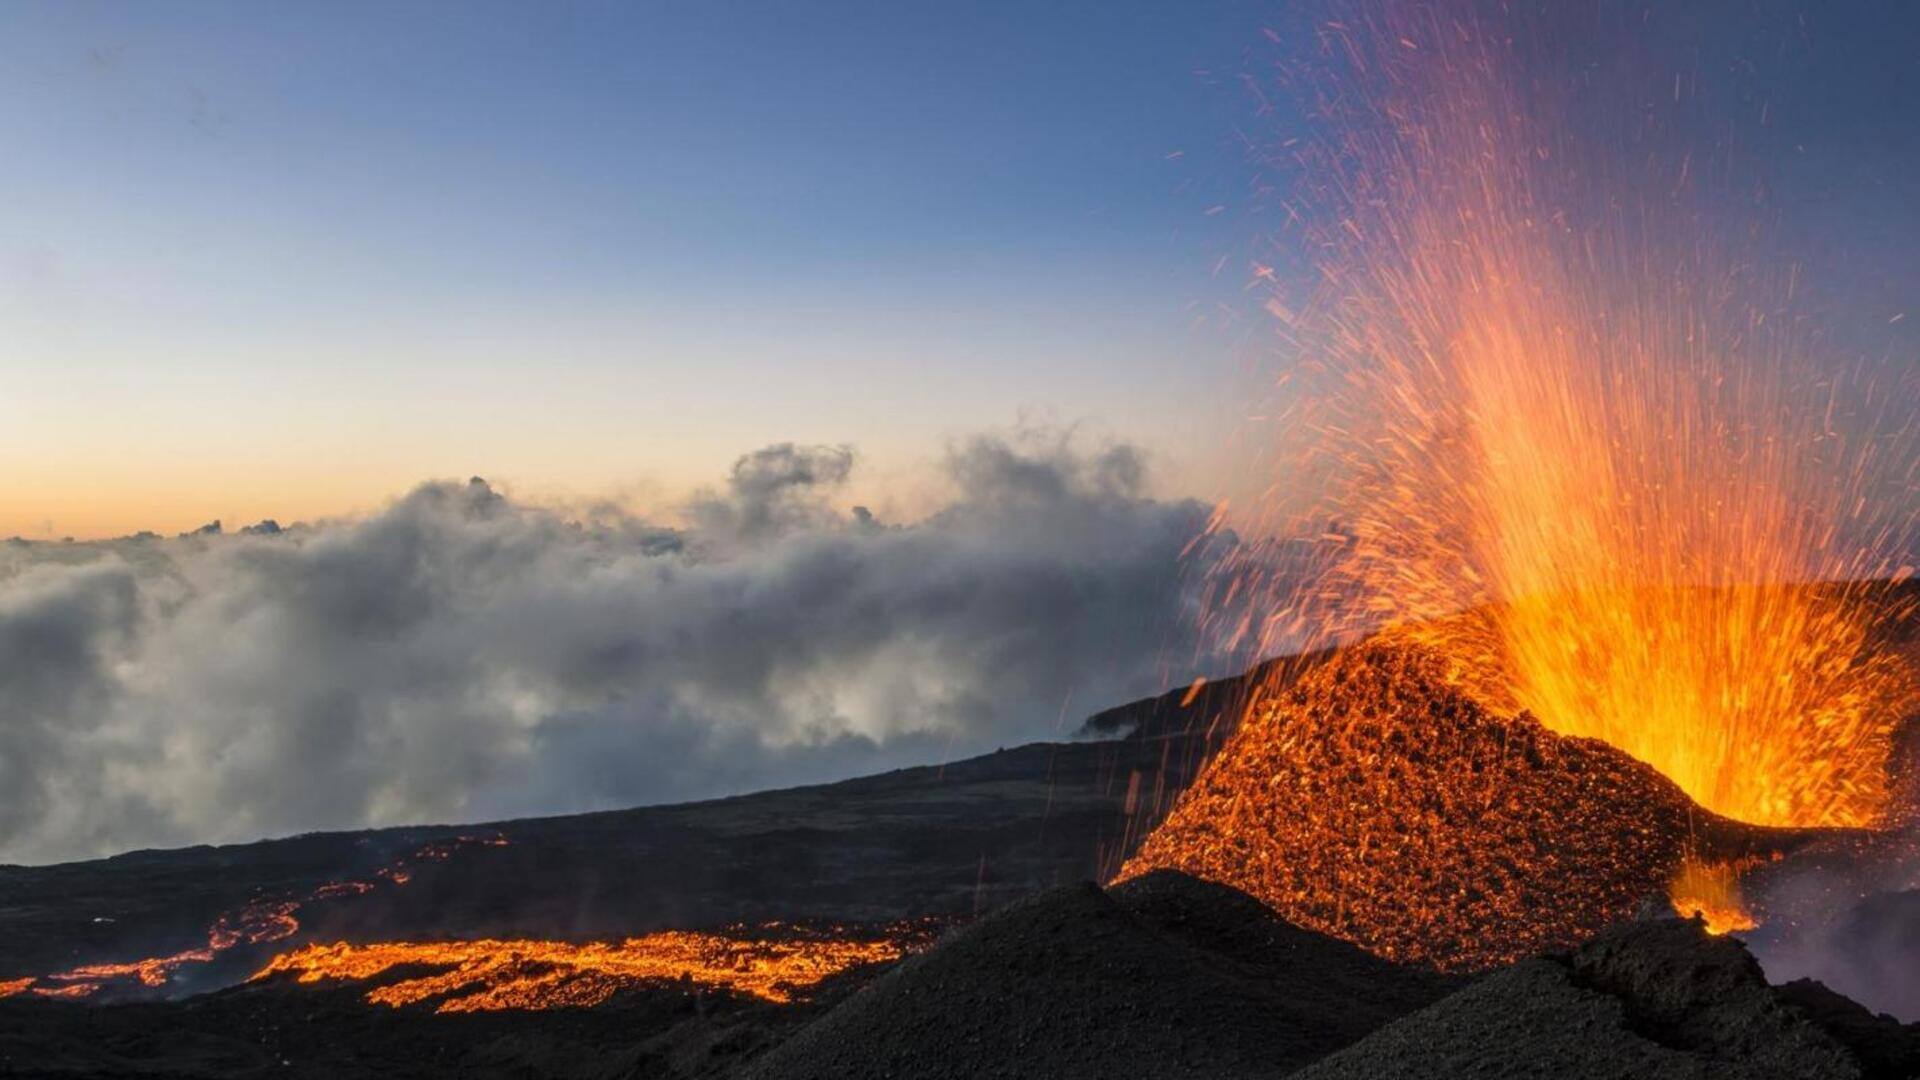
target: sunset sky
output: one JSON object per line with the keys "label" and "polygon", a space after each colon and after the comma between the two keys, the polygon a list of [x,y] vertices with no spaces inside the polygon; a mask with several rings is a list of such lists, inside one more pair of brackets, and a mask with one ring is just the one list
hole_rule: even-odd
{"label": "sunset sky", "polygon": [[867,479],[910,473],[951,435],[1039,417],[1122,432],[1164,454],[1170,482],[1179,478],[1229,371],[1233,332],[1194,323],[1244,281],[1243,239],[1219,212],[1245,181],[1233,132],[1248,108],[1234,78],[1260,24],[1251,6],[970,4],[963,20],[912,4],[843,4],[825,12],[780,3],[574,4],[558,19],[543,5],[7,5],[0,41],[0,327],[8,378],[0,409],[0,535],[89,537],[369,510],[426,478],[483,474],[534,498],[664,500],[720,477],[737,454],[777,439],[857,445]]}
{"label": "sunset sky", "polygon": [[[1241,82],[1269,79],[1276,9],[1254,3],[985,3],[952,10],[883,3],[727,3],[519,5],[9,3],[0,16],[0,333],[7,379],[0,409],[0,535],[91,537],[370,512],[424,479],[481,474],[526,498],[561,503],[612,497],[640,509],[669,507],[752,448],[779,440],[855,445],[862,460],[850,496],[914,506],[916,485],[949,438],[1037,419],[1122,436],[1151,452],[1156,490],[1217,496],[1219,432],[1234,419],[1245,342],[1266,333],[1246,298],[1250,245],[1270,220],[1242,142],[1285,127]],[[1770,110],[1725,110],[1765,160],[1784,241],[1806,256],[1868,352],[1914,346],[1920,258],[1904,240],[1919,201],[1920,143],[1912,134],[1920,17],[1902,4],[1772,9],[1761,20],[1719,3],[1664,10],[1646,45],[1707,85],[1756,63]]]}

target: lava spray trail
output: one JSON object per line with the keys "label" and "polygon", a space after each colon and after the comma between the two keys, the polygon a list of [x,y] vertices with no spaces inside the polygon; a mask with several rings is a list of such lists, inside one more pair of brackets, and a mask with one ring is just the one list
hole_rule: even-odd
{"label": "lava spray trail", "polygon": [[1395,3],[1319,24],[1306,39],[1312,70],[1287,73],[1309,117],[1269,148],[1275,167],[1301,179],[1276,245],[1310,273],[1259,272],[1292,362],[1281,382],[1267,496],[1236,523],[1254,536],[1320,535],[1319,570],[1304,590],[1242,561],[1222,594],[1267,593],[1263,617],[1229,629],[1263,651],[1342,640],[1387,624],[1411,628],[1455,659],[1455,677],[1499,711],[1527,711],[1558,733],[1597,737],[1658,768],[1706,808],[1752,824],[1867,827],[1884,812],[1889,739],[1913,693],[1902,663],[1879,648],[1872,628],[1894,580],[1912,574],[1915,392],[1871,362],[1846,358],[1807,316],[1799,267],[1767,253],[1760,190],[1738,186],[1733,145],[1692,147],[1677,121],[1693,104],[1692,76],[1587,62],[1603,47],[1631,56],[1646,26],[1622,24],[1612,41],[1599,4],[1574,28],[1563,7],[1523,15],[1496,5]]}

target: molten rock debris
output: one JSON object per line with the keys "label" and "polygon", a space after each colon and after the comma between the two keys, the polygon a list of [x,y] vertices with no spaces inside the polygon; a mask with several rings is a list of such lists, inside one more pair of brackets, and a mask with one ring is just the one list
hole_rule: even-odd
{"label": "molten rock debris", "polygon": [[1793,841],[1795,834],[1740,826],[1704,811],[1661,774],[1600,741],[1554,734],[1526,715],[1503,718],[1462,689],[1437,652],[1379,637],[1356,646],[1297,681],[1255,697],[1240,727],[1120,875],[1123,880],[1157,869],[1174,869],[1244,889],[1293,923],[1355,942],[1382,957],[1452,970],[1479,970],[1580,941],[1665,892],[1699,856],[1754,861]]}

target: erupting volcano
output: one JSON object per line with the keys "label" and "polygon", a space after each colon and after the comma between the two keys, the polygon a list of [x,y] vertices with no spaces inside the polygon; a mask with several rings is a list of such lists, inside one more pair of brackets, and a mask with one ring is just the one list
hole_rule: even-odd
{"label": "erupting volcano", "polygon": [[[1088,454],[1027,431],[948,449],[952,501],[913,520],[849,505],[854,446],[768,444],[660,522],[612,501],[537,503],[483,482],[431,483],[367,518],[83,543],[0,565],[0,652],[66,675],[0,673],[0,759],[1,780],[32,779],[25,810],[0,802],[0,837],[105,858],[0,869],[0,1074],[207,1076],[461,1075],[743,1080],[1140,1076],[1194,1079],[1558,1076],[1862,1080],[1920,1076],[1920,1020],[1920,371],[1898,355],[1898,283],[1875,302],[1821,292],[1822,246],[1777,226],[1765,49],[1651,9],[1532,0],[1338,0],[1274,11],[1279,78],[1245,77],[1271,131],[1253,142],[1251,294],[1278,363],[1220,499],[1176,498],[1146,483],[1132,446]],[[764,120],[735,87],[715,123],[601,109],[600,86],[695,88],[673,62],[600,44],[574,59],[596,85],[519,111],[557,124],[483,199],[596,159],[651,161]],[[786,137],[769,219],[865,220],[871,180],[924,194],[952,178],[895,184],[898,159],[1003,161],[992,141],[898,155],[927,112],[894,103],[844,129],[886,133],[887,162],[823,169]],[[762,34],[677,35],[673,15],[635,40],[779,42],[781,62],[694,66],[781,77],[786,123],[819,114],[791,67],[804,18]],[[973,21],[950,20],[849,71],[922,73]],[[594,218],[544,231],[613,238],[582,275],[651,226],[594,196]],[[808,429],[807,393],[743,404],[715,345],[724,409]],[[1068,741],[1012,743],[1064,721],[1084,687],[1108,706]],[[725,281],[727,311],[740,278],[693,262],[609,283]],[[833,312],[844,269],[826,261],[796,310]],[[183,843],[283,828],[282,838],[165,851],[125,850],[145,836]],[[946,331],[885,282],[891,321]],[[689,131],[677,138],[600,154],[610,135]],[[575,103],[593,105],[576,153],[561,124]],[[713,250],[755,264],[763,237]],[[489,351],[473,394],[501,392]],[[634,342],[692,332],[671,317]],[[84,808],[52,807],[78,775]]]}
{"label": "erupting volcano", "polygon": [[1888,812],[1890,748],[1916,701],[1912,662],[1889,631],[1908,615],[1914,465],[1911,386],[1837,350],[1797,308],[1799,268],[1770,258],[1732,145],[1693,147],[1682,137],[1693,88],[1676,77],[1669,101],[1634,100],[1601,82],[1626,75],[1527,25],[1537,14],[1392,4],[1318,27],[1319,62],[1287,73],[1312,104],[1313,125],[1278,138],[1273,163],[1302,177],[1279,248],[1306,253],[1318,286],[1301,296],[1270,285],[1289,353],[1264,501],[1220,518],[1257,535],[1321,535],[1307,586],[1268,570],[1263,549],[1227,571],[1228,634],[1268,654],[1295,640],[1345,650],[1298,684],[1256,688],[1237,734],[1125,871],[1178,867],[1243,887],[1290,917],[1394,956],[1472,968],[1580,940],[1662,888],[1724,929],[1752,928],[1733,879],[1791,839],[1752,828],[1874,828]]}

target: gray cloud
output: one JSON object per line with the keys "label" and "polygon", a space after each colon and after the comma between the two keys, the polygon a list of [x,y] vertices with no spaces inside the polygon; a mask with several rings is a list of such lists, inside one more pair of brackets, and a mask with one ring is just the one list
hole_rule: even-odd
{"label": "gray cloud", "polygon": [[1179,558],[1206,518],[1202,505],[1145,498],[1141,457],[1127,446],[1083,451],[1065,436],[1032,433],[956,444],[945,465],[952,499],[927,519],[894,525],[832,506],[856,462],[850,448],[775,445],[742,457],[724,487],[694,500],[680,529],[605,510],[579,516],[517,503],[480,481],[426,484],[370,519],[319,526],[83,545],[10,545],[0,552],[0,860],[45,862],[146,845],[233,840],[311,829],[558,812],[708,796],[931,760],[1059,734],[1089,711],[1154,691],[1219,662],[1192,638],[1195,568]]}
{"label": "gray cloud", "polygon": [[781,442],[742,456],[735,464],[724,496],[706,496],[695,501],[690,512],[696,526],[709,534],[729,535],[742,540],[757,540],[787,533],[798,527],[819,526],[831,522],[834,513],[821,499],[821,495],[844,484],[853,471],[854,457],[851,447],[801,447]]}

